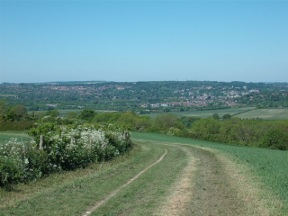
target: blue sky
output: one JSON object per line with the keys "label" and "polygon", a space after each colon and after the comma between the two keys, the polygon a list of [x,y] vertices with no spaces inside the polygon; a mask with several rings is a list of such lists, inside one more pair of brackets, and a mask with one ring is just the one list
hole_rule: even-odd
{"label": "blue sky", "polygon": [[169,1],[42,1],[2,1],[0,3],[0,82],[37,82],[91,80],[122,81],[191,80],[265,82],[288,82],[288,1]]}

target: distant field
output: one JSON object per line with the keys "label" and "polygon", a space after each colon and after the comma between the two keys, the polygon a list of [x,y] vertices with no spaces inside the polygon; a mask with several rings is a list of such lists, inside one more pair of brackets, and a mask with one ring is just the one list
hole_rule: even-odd
{"label": "distant field", "polygon": [[[199,111],[179,112],[171,112],[179,116],[184,116],[200,118],[208,118],[212,116],[212,115],[216,113],[221,117],[226,114],[229,114],[235,117],[251,119],[254,118],[259,118],[269,120],[273,120],[288,119],[288,108],[278,109],[257,109],[254,107],[247,107],[243,108],[233,108],[227,109],[211,110]],[[160,113],[152,113],[147,116],[154,118]]]}
{"label": "distant field", "polygon": [[[246,107],[242,108],[235,108],[223,109],[211,110],[197,111],[179,112],[171,112],[176,115],[181,116],[195,117],[202,118],[206,118],[210,117],[214,114],[216,113],[221,117],[226,114],[235,115],[251,111],[252,110],[257,109],[254,107]],[[160,114],[158,113],[152,113],[147,116],[149,116],[153,118]]]}
{"label": "distant field", "polygon": [[258,118],[270,120],[288,119],[288,110],[287,108],[285,109],[258,109],[252,110],[248,112],[243,113],[236,115],[237,117],[242,118],[249,118],[247,119],[254,118]]}
{"label": "distant field", "polygon": [[[229,114],[236,117],[243,118],[251,119],[252,118],[259,118],[269,120],[273,120],[288,119],[288,108],[276,109],[257,109],[254,107],[245,107],[241,108],[233,108],[225,109],[209,110],[199,111],[177,112],[170,112],[173,114],[180,116],[184,116],[200,118],[208,118],[212,116],[212,115],[216,113],[221,117],[226,114]],[[79,114],[79,113],[84,110],[78,109],[76,110],[59,110],[60,116],[64,116],[71,112],[75,112]],[[144,115],[154,118],[159,115],[164,113],[153,113]],[[114,112],[116,111],[100,110],[93,110],[96,112]],[[37,111],[34,113],[40,115],[46,113],[46,111]]]}
{"label": "distant field", "polygon": [[175,114],[182,116],[196,117],[205,118],[210,117],[214,114],[216,113],[221,117],[226,114],[235,115],[242,113],[245,113],[255,109],[255,107],[246,107],[244,108],[234,108],[226,109],[210,110],[200,111],[182,112],[175,112]]}
{"label": "distant field", "polygon": [[18,141],[24,141],[22,142],[28,141],[30,140],[29,136],[24,132],[10,132],[4,131],[6,132],[0,132],[0,144],[4,144],[8,142],[9,140],[13,138],[17,138]]}

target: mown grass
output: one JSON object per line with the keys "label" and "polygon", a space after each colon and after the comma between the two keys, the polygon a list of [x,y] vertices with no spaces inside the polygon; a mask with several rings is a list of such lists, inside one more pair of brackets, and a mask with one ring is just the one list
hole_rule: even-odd
{"label": "mown grass", "polygon": [[[164,152],[163,146],[146,143],[136,145],[135,149],[128,154],[103,165],[95,164],[86,169],[73,172],[68,172],[57,174],[27,185],[20,185],[14,186],[13,191],[0,190],[0,215],[79,215],[98,201],[102,200],[105,196],[120,187],[146,167],[156,161]],[[160,163],[153,167],[140,177],[128,187],[122,191],[94,214],[99,215],[113,215],[123,213],[124,215],[129,214],[134,211],[134,215],[143,212],[143,215],[150,215],[161,200],[162,195],[168,190],[173,181],[181,170],[181,167],[185,166],[185,152],[178,150],[172,150],[164,159],[166,163]],[[184,158],[175,163],[176,157]]]}
{"label": "mown grass", "polygon": [[7,143],[10,139],[15,138],[19,141],[24,141],[22,142],[30,141],[31,139],[28,135],[28,134],[23,131],[18,131],[20,132],[16,131],[15,132],[13,131],[0,131],[0,145],[3,144]]}
{"label": "mown grass", "polygon": [[133,138],[136,139],[147,140],[151,140],[161,142],[165,142],[186,144],[215,149],[227,155],[238,164],[243,164],[247,166],[251,175],[255,176],[257,180],[265,185],[265,187],[283,203],[282,209],[283,215],[288,214],[288,174],[287,170],[288,160],[288,151],[273,150],[260,148],[237,146],[223,144],[204,141],[195,140],[187,138],[174,137],[165,135],[149,133],[133,133]]}

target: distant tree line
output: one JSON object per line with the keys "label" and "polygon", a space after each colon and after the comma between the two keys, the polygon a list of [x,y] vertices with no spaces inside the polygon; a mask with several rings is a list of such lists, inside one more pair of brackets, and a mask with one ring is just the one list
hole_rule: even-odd
{"label": "distant tree line", "polygon": [[83,110],[77,118],[78,120],[86,122],[87,124],[100,125],[108,127],[112,127],[115,126],[132,131],[140,131],[162,133],[174,136],[190,137],[191,138],[237,145],[271,148],[272,149],[288,150],[288,120],[276,120],[272,121],[257,119],[242,119],[233,117],[229,114],[225,114],[221,118],[218,114],[214,114],[209,118],[202,119],[193,117],[188,117],[184,116],[180,117],[170,113],[158,115],[156,118],[151,118],[147,116],[141,116],[132,112],[118,113],[100,113],[90,110]]}
{"label": "distant tree line", "polygon": [[270,148],[275,149],[288,150],[288,120],[272,120],[251,119],[251,120],[236,118],[228,114],[221,116],[214,114],[209,118],[203,119],[192,117],[182,116],[180,117],[170,113],[160,114],[154,118],[147,116],[139,115],[134,112],[98,112],[87,109],[80,112],[68,112],[64,115],[60,115],[60,112],[56,110],[51,110],[44,112],[40,115],[28,114],[24,106],[18,105],[7,107],[2,101],[0,104],[0,130],[21,130],[31,128],[38,119],[45,119],[46,122],[52,122],[61,125],[81,124],[82,125],[92,126],[96,128],[117,129],[135,131],[151,132],[168,134],[174,136],[179,136],[230,144]]}

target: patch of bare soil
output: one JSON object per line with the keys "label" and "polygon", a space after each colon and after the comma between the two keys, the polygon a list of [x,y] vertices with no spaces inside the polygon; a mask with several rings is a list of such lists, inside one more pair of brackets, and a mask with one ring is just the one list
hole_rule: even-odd
{"label": "patch of bare soil", "polygon": [[174,185],[172,188],[171,193],[166,200],[166,201],[163,205],[155,215],[171,215],[176,216],[180,215],[186,211],[189,206],[192,196],[192,182],[191,180],[196,167],[195,164],[196,161],[191,152],[191,148],[190,150],[189,147],[179,147],[185,151],[186,151],[188,160],[186,166],[182,172],[179,179],[178,180]]}

